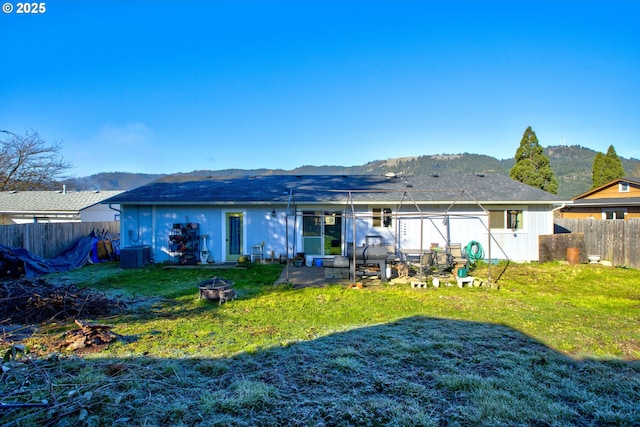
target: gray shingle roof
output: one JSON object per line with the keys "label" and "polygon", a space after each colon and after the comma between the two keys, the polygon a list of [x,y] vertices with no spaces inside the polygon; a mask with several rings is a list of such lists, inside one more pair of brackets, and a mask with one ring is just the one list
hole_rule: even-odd
{"label": "gray shingle roof", "polygon": [[372,175],[267,175],[239,178],[179,176],[169,176],[111,198],[109,202],[124,204],[204,204],[247,203],[286,203],[292,188],[296,203],[347,202],[347,190],[351,190],[354,202],[399,201],[405,192],[409,192],[416,201],[433,202],[448,202],[455,200],[470,202],[496,202],[561,203],[562,199],[556,196],[497,174],[484,175],[448,175],[438,176],[420,175],[404,177],[391,177]]}
{"label": "gray shingle roof", "polygon": [[63,212],[76,213],[83,209],[94,205],[101,202],[106,199],[122,193],[122,191],[70,191],[66,192],[58,191],[17,191],[15,192],[0,192],[0,213],[38,213]]}

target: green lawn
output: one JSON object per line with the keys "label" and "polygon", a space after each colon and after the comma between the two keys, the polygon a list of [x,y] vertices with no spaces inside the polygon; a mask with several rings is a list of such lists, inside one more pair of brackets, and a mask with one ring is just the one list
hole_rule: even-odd
{"label": "green lawn", "polygon": [[[7,364],[0,383],[4,403],[48,401],[48,408],[0,409],[6,416],[1,425],[37,425],[48,419],[52,425],[173,425],[198,426],[221,425],[436,425],[536,425],[636,425],[640,424],[640,271],[591,265],[546,264],[498,265],[492,268],[499,286],[472,288],[452,286],[422,289],[385,284],[353,290],[341,285],[301,289],[272,285],[280,273],[280,265],[223,270],[149,268],[124,271],[114,264],[95,265],[49,278],[138,298],[123,315],[89,320],[111,324],[124,338],[105,351],[78,357],[61,352],[51,355],[51,338],[65,331],[66,325],[49,326],[26,343],[34,355]],[[239,299],[222,305],[198,299],[197,283],[214,275],[234,280]],[[486,278],[485,266],[472,274]]]}

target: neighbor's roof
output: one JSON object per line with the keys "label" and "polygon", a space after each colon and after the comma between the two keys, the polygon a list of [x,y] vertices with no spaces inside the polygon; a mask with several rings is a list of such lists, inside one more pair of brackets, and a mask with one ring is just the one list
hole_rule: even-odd
{"label": "neighbor's roof", "polygon": [[0,212],[5,214],[14,213],[18,214],[31,213],[71,212],[76,213],[81,210],[102,202],[104,200],[122,193],[124,191],[16,191],[10,191],[8,192],[0,192]]}
{"label": "neighbor's roof", "polygon": [[312,203],[347,202],[350,193],[354,203],[399,201],[407,194],[418,202],[432,203],[458,201],[464,203],[486,202],[559,204],[563,201],[556,196],[497,174],[483,175],[421,175],[402,177],[398,176],[360,175],[265,175],[246,177],[221,177],[169,176],[111,198],[107,202],[125,204],[182,204],[287,203],[291,190],[296,203]]}
{"label": "neighbor's roof", "polygon": [[577,196],[572,199],[578,201],[581,199],[587,198],[589,196],[599,192],[606,188],[626,182],[631,184],[640,185],[640,178],[619,178],[606,183],[606,184],[600,186],[589,190],[588,191]]}

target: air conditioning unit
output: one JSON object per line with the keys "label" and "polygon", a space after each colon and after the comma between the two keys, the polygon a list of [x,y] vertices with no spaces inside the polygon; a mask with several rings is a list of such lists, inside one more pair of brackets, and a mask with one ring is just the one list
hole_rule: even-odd
{"label": "air conditioning unit", "polygon": [[140,245],[136,246],[121,248],[120,253],[120,268],[140,268],[150,263],[150,246],[146,245]]}

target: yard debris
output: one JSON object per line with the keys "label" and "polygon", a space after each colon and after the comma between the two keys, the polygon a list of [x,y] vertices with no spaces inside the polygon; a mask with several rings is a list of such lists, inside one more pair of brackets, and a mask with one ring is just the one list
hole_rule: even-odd
{"label": "yard debris", "polygon": [[[40,278],[33,279],[21,278],[0,283],[0,316],[3,325],[30,325],[56,321],[64,321],[79,318],[110,314],[123,311],[126,305],[124,301],[107,297],[105,294],[90,289],[80,288],[72,284],[55,284]],[[2,328],[6,334],[11,334],[12,328]]]}
{"label": "yard debris", "polygon": [[111,331],[112,326],[103,324],[92,324],[85,321],[81,321],[76,319],[74,323],[81,328],[69,332],[64,340],[61,344],[61,349],[63,348],[68,351],[85,350],[92,351],[98,351],[104,348],[109,344],[119,338],[120,336]]}

